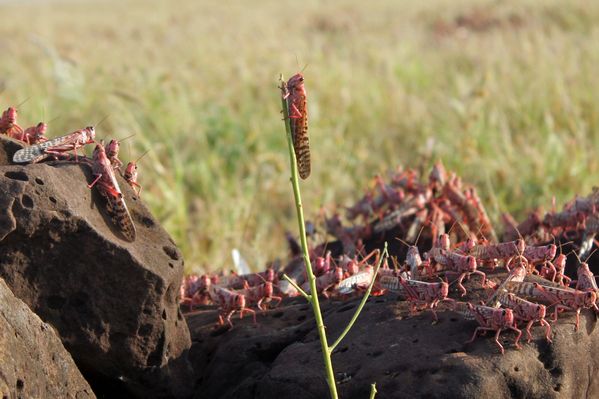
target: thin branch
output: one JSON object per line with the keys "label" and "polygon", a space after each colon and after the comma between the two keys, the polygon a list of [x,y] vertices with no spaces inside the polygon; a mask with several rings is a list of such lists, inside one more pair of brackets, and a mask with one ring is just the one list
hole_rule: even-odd
{"label": "thin branch", "polygon": [[289,282],[300,294],[306,298],[306,300],[311,302],[311,295],[307,294],[295,281],[285,274],[283,274],[283,278]]}
{"label": "thin branch", "polygon": [[329,347],[329,351],[332,353],[339,344],[350,330],[357,319],[369,296],[371,292],[378,273],[379,269],[381,265],[388,255],[387,243],[386,241],[382,256],[380,257],[378,262],[373,273],[373,276],[369,286],[353,316],[348,324],[337,340]]}

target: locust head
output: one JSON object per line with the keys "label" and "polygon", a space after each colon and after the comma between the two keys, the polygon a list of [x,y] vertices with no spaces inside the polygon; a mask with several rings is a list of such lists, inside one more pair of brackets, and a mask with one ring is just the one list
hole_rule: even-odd
{"label": "locust head", "polygon": [[442,249],[448,251],[450,248],[450,239],[448,234],[441,234],[438,239],[437,246]]}
{"label": "locust head", "polygon": [[109,157],[116,157],[118,154],[120,145],[118,140],[112,139],[106,147],[106,152]]}
{"label": "locust head", "polygon": [[95,138],[95,129],[93,126],[89,126],[84,129],[83,130],[87,136],[85,142],[86,144],[90,144],[94,142]]}
{"label": "locust head", "polygon": [[127,181],[137,181],[138,171],[137,173],[138,168],[135,162],[129,162],[125,170],[124,176]]}
{"label": "locust head", "polygon": [[581,276],[588,275],[591,273],[589,268],[588,264],[583,262],[578,266],[577,273],[579,280],[581,279]]}
{"label": "locust head", "polygon": [[593,307],[595,304],[597,300],[597,296],[596,292],[592,291],[588,291],[583,294],[583,307],[588,308]]}
{"label": "locust head", "polygon": [[273,284],[270,282],[266,282],[264,285],[264,297],[268,298],[272,297],[272,296],[274,292]]}
{"label": "locust head", "polygon": [[408,264],[418,267],[422,264],[422,260],[419,254],[418,248],[415,246],[410,246],[408,249],[406,257],[407,259]]}
{"label": "locust head", "polygon": [[43,136],[44,136],[47,131],[47,124],[44,123],[44,122],[40,122],[36,125],[35,132],[35,138],[39,138]]}
{"label": "locust head", "polygon": [[237,294],[236,296],[235,294],[234,304],[237,309],[244,309],[246,305],[246,299],[244,295],[241,295]]}
{"label": "locust head", "polygon": [[539,320],[544,319],[546,315],[546,306],[541,304],[537,304],[536,307],[536,319]]}
{"label": "locust head", "polygon": [[500,321],[499,325],[506,326],[512,326],[514,322],[514,317],[512,309],[502,309],[501,313],[499,313],[500,317]]}
{"label": "locust head", "polygon": [[447,282],[441,282],[440,285],[438,298],[442,300],[447,298],[448,294],[449,286]]}
{"label": "locust head", "polygon": [[557,247],[555,244],[551,244],[548,248],[548,252],[546,258],[548,260],[549,260],[553,259],[556,255],[557,251]]}
{"label": "locust head", "polygon": [[299,91],[304,91],[304,78],[302,73],[297,73],[290,78],[287,83],[287,87],[290,92]]}
{"label": "locust head", "polygon": [[4,111],[2,115],[2,119],[4,119],[9,123],[15,123],[16,121],[17,116],[17,112],[16,108],[12,107],[10,107],[5,111]]}

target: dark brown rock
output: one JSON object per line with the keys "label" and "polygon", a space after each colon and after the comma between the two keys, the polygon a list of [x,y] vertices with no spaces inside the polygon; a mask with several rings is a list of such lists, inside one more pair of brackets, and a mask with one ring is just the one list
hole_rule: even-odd
{"label": "dark brown rock", "polygon": [[[341,398],[368,398],[371,383],[377,382],[377,399],[396,398],[553,398],[561,397],[576,398],[598,397],[599,381],[596,376],[599,365],[599,338],[594,313],[582,311],[580,332],[574,332],[574,316],[563,314],[553,326],[553,344],[546,343],[541,327],[533,327],[534,340],[529,344],[524,341],[522,350],[514,349],[514,332],[502,332],[501,340],[506,349],[505,355],[501,355],[490,334],[466,345],[477,324],[450,310],[448,304],[441,304],[438,325],[431,325],[432,317],[428,311],[412,317],[405,301],[397,301],[396,295],[388,294],[382,297],[370,298],[353,329],[332,355]],[[215,328],[216,312],[210,308],[187,316],[194,344],[190,353],[197,372],[197,397],[240,398],[327,398],[328,394],[320,348],[310,307],[301,299],[285,300],[285,305],[258,317],[258,327],[253,326],[250,320],[234,320],[234,329],[227,331]],[[359,299],[347,301],[323,301],[323,311],[330,341],[335,340],[353,314]],[[469,301],[476,301],[487,296],[476,276],[467,283]]]}
{"label": "dark brown rock", "polygon": [[[55,327],[81,370],[97,393],[133,395],[141,397],[188,397],[190,387],[182,382],[189,378],[190,372],[187,351],[190,346],[189,332],[177,305],[177,297],[183,270],[183,260],[174,243],[124,181],[118,178],[138,232],[137,240],[131,244],[123,240],[105,212],[105,203],[95,190],[89,190],[86,185],[91,179],[91,170],[87,165],[64,162],[51,162],[43,164],[20,166],[0,166],[0,274],[18,297],[27,303],[41,318]],[[7,141],[0,138],[0,148]]]}
{"label": "dark brown rock", "polygon": [[0,278],[0,397],[11,398],[95,398],[91,388],[80,373],[73,360],[62,344],[55,330],[49,325],[45,323],[26,306],[22,301],[15,297],[4,281]]}

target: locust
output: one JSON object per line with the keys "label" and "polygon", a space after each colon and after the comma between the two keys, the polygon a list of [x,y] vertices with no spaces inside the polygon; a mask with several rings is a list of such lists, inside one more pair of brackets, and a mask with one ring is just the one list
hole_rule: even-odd
{"label": "locust", "polygon": [[23,132],[23,136],[21,140],[31,145],[46,142],[49,140],[45,135],[47,131],[47,124],[43,122],[40,122],[36,125],[28,128]]}
{"label": "locust", "polygon": [[415,312],[419,305],[425,305],[432,312],[434,321],[438,322],[438,317],[435,310],[440,301],[454,301],[451,299],[447,298],[449,288],[448,283],[444,282],[429,283],[415,280],[405,279],[400,275],[396,276],[381,276],[379,283],[380,287],[389,291],[396,292],[405,297],[410,303],[410,309],[411,313]]}
{"label": "locust", "polygon": [[0,118],[0,134],[5,134],[10,137],[19,139],[23,134],[23,130],[17,123],[17,111],[15,107],[10,107],[3,112]]}
{"label": "locust", "polygon": [[528,297],[548,302],[550,306],[555,305],[553,318],[552,321],[556,321],[559,311],[564,310],[576,311],[576,316],[575,331],[578,331],[579,327],[580,311],[584,308],[588,309],[593,308],[598,311],[596,304],[597,298],[597,293],[593,291],[589,291],[585,292],[567,288],[560,288],[541,285],[537,283],[525,282],[515,283],[517,282],[510,282],[505,285],[506,290],[520,296]]}
{"label": "locust", "polygon": [[256,325],[256,314],[254,310],[246,308],[246,298],[243,294],[220,287],[219,286],[211,285],[208,291],[212,302],[218,306],[220,311],[218,321],[218,325],[224,325],[225,319],[231,328],[233,327],[231,320],[231,318],[235,312],[239,312],[242,320],[244,313],[251,313],[253,316],[253,321]]}
{"label": "locust", "polygon": [[296,156],[297,165],[299,174],[302,179],[306,179],[311,174],[311,166],[308,127],[307,102],[306,90],[304,84],[304,78],[302,73],[297,73],[290,78],[286,84],[286,88],[284,98],[287,101],[293,145]]}
{"label": "locust", "polygon": [[504,353],[504,348],[499,341],[499,336],[502,330],[506,329],[510,329],[518,333],[514,343],[515,347],[520,349],[519,341],[522,331],[515,327],[514,313],[511,309],[497,308],[481,305],[473,305],[469,303],[456,302],[455,309],[467,319],[474,319],[480,324],[475,330],[472,338],[465,343],[472,343],[480,331],[496,331],[495,338],[495,342],[500,349],[502,356]]}
{"label": "locust", "polygon": [[282,300],[282,297],[276,296],[274,294],[274,287],[272,282],[265,281],[264,283],[254,286],[250,286],[247,282],[242,290],[236,291],[245,296],[247,304],[250,305],[254,304],[261,310],[266,310],[267,306],[264,302],[269,302],[276,299],[277,303],[275,306],[278,306]]}
{"label": "locust", "polygon": [[138,176],[138,169],[137,162],[146,155],[150,151],[148,150],[134,161],[129,162],[126,167],[123,177],[127,182],[135,191],[136,187],[137,189],[136,193],[139,198],[142,188],[142,186],[137,182]]}
{"label": "locust", "polygon": [[92,183],[87,186],[90,188],[96,186],[103,197],[107,200],[108,212],[114,224],[117,225],[120,231],[127,241],[133,242],[136,237],[136,229],[123,197],[111,164],[107,156],[103,145],[101,143],[96,145],[93,155],[92,168],[93,175],[96,177]]}
{"label": "locust", "polygon": [[18,163],[36,163],[52,155],[57,156],[59,155],[64,156],[65,152],[73,151],[77,161],[77,149],[83,147],[84,145],[94,143],[95,135],[95,128],[90,126],[60,137],[59,137],[18,150],[13,157],[13,162]]}
{"label": "locust", "polygon": [[541,304],[534,303],[518,297],[512,293],[502,289],[496,297],[496,302],[493,307],[503,306],[512,310],[514,314],[515,319],[526,323],[527,342],[531,342],[532,336],[530,329],[535,322],[538,322],[545,327],[545,336],[548,342],[551,342],[551,327],[545,319],[546,313],[546,306]]}

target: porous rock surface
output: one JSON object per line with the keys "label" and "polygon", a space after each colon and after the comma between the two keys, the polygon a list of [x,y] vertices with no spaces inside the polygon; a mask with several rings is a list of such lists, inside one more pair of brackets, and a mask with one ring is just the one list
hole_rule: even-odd
{"label": "porous rock surface", "polygon": [[5,398],[95,398],[91,388],[80,373],[73,360],[62,344],[55,330],[49,325],[45,323],[26,306],[22,301],[15,297],[4,281],[0,278],[0,397]]}
{"label": "porous rock surface", "polygon": [[[186,382],[191,372],[187,357],[190,341],[188,328],[178,308],[177,297],[183,270],[183,259],[174,243],[119,175],[119,183],[137,229],[137,240],[130,244],[119,235],[105,211],[105,202],[95,189],[88,189],[86,184],[92,181],[91,168],[87,165],[68,162],[51,162],[24,166],[8,164],[0,166],[0,274],[15,294],[46,322],[55,327],[67,349],[97,394],[108,397],[188,397],[191,390]],[[10,160],[19,143],[0,137],[0,160]]]}
{"label": "porous rock surface", "polygon": [[[332,356],[341,398],[369,398],[370,385],[376,382],[377,398],[581,398],[599,397],[599,355],[599,336],[595,315],[590,311],[582,311],[580,331],[574,332],[574,315],[562,314],[553,328],[552,345],[545,341],[542,327],[533,327],[533,342],[527,343],[523,334],[521,350],[514,349],[514,332],[503,332],[500,339],[506,350],[502,357],[490,333],[466,345],[477,325],[476,321],[467,321],[458,313],[451,311],[448,304],[440,304],[439,324],[433,325],[429,311],[411,317],[406,301],[398,301],[394,294],[370,298],[353,328]],[[284,300],[284,305],[258,316],[258,325],[254,326],[250,318],[240,320],[235,316],[232,331],[214,327],[218,313],[210,307],[187,315],[193,342],[191,357],[196,369],[196,397],[227,398],[327,398],[328,390],[324,376],[320,347],[310,306],[301,298]],[[322,301],[328,337],[331,342],[338,337],[359,303],[359,299]],[[478,276],[465,283],[469,293],[465,299],[475,302],[485,297]],[[506,276],[504,272],[495,276],[495,282]],[[450,296],[459,297],[454,288]]]}

